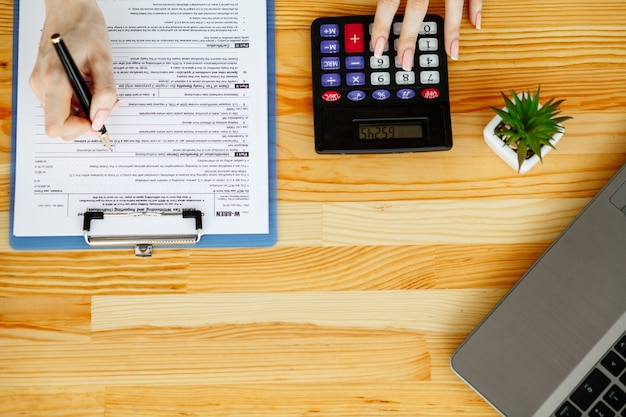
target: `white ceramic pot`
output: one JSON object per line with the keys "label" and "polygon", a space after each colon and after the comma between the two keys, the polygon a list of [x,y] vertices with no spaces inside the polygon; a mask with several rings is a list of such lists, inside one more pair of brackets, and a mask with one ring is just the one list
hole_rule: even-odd
{"label": "white ceramic pot", "polygon": [[[500,123],[502,120],[500,116],[496,115],[486,126],[483,131],[484,139],[488,146],[505,162],[516,171],[522,174],[527,172],[541,160],[537,154],[523,161],[523,162],[520,168],[518,162],[517,152],[506,145],[503,140],[494,133],[495,129]],[[563,128],[560,124],[561,128],[561,132],[555,134],[551,140],[553,147],[563,137]],[[541,151],[541,158],[543,159],[547,153],[553,149],[549,146],[542,146]]]}

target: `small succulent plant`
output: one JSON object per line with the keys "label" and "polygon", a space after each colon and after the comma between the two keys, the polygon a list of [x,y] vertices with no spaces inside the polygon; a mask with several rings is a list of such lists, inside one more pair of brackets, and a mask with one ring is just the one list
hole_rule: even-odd
{"label": "small succulent plant", "polygon": [[547,146],[554,147],[550,140],[553,135],[563,131],[561,123],[572,118],[568,116],[558,116],[561,112],[559,108],[564,100],[555,101],[554,97],[542,106],[539,102],[540,86],[534,94],[528,92],[518,95],[514,90],[510,90],[513,99],[509,99],[502,91],[501,94],[505,103],[505,108],[501,109],[490,106],[493,111],[502,118],[502,122],[497,126],[495,132],[503,141],[505,146],[509,146],[516,151],[520,168],[525,159],[536,153],[541,161],[541,146]]}

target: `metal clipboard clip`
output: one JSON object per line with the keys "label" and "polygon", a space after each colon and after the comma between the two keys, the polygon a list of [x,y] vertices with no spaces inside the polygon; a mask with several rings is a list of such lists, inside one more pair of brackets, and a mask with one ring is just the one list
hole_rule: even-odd
{"label": "metal clipboard clip", "polygon": [[[83,228],[84,239],[87,244],[92,247],[119,246],[130,246],[135,248],[135,255],[139,257],[148,257],[152,256],[153,246],[169,246],[194,245],[198,243],[202,236],[202,218],[203,214],[200,210],[186,209],[185,210],[173,212],[108,212],[104,211],[90,210],[84,213]],[[118,236],[100,235],[92,235],[92,221],[97,220],[103,220],[108,217],[142,217],[140,216],[159,217],[182,217],[184,219],[191,219],[195,221],[195,232],[187,234],[172,234],[162,235],[142,234]]]}

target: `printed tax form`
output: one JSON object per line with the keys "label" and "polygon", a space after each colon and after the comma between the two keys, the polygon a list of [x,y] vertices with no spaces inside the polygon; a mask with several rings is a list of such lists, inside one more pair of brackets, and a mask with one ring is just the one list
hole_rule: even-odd
{"label": "printed tax form", "polygon": [[[35,62],[45,11],[23,0],[19,6],[18,45],[17,92],[14,109],[15,161],[14,212],[13,235],[18,236],[66,236],[83,235],[82,217],[86,211],[101,210],[108,212],[163,212],[193,209],[203,211],[205,219],[205,234],[267,234],[269,221],[268,92],[267,0],[231,0],[186,2],[162,0],[100,0],[99,4],[106,19],[112,43],[115,76],[121,105],[107,120],[112,150],[107,150],[97,137],[86,136],[70,141],[46,137],[43,110],[27,82]],[[116,232],[123,234],[127,226],[122,222]],[[68,48],[72,48],[71,39],[66,39]]]}

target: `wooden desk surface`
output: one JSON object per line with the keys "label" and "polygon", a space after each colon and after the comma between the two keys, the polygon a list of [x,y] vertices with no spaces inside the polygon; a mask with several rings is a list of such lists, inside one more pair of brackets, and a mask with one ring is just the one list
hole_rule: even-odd
{"label": "wooden desk surface", "polygon": [[[496,416],[495,412],[452,373],[447,363],[453,350],[609,178],[626,160],[626,3],[622,0],[506,0],[485,0],[481,32],[463,22],[460,60],[449,65],[454,149],[443,153],[360,156],[321,156],[314,153],[312,136],[309,25],[319,15],[369,14],[374,12],[375,0],[276,0],[277,23],[279,240],[275,248],[204,250],[157,250],[151,259],[136,259],[129,250],[41,252],[13,252],[8,243],[10,156],[12,0],[0,0],[0,415],[57,416],[360,416]],[[488,104],[500,105],[499,91],[534,89],[540,84],[545,97],[565,97],[564,113],[574,116],[556,150],[528,175],[520,176],[498,159],[482,141],[482,128],[491,117]],[[432,0],[431,12],[443,13],[442,1]]]}

